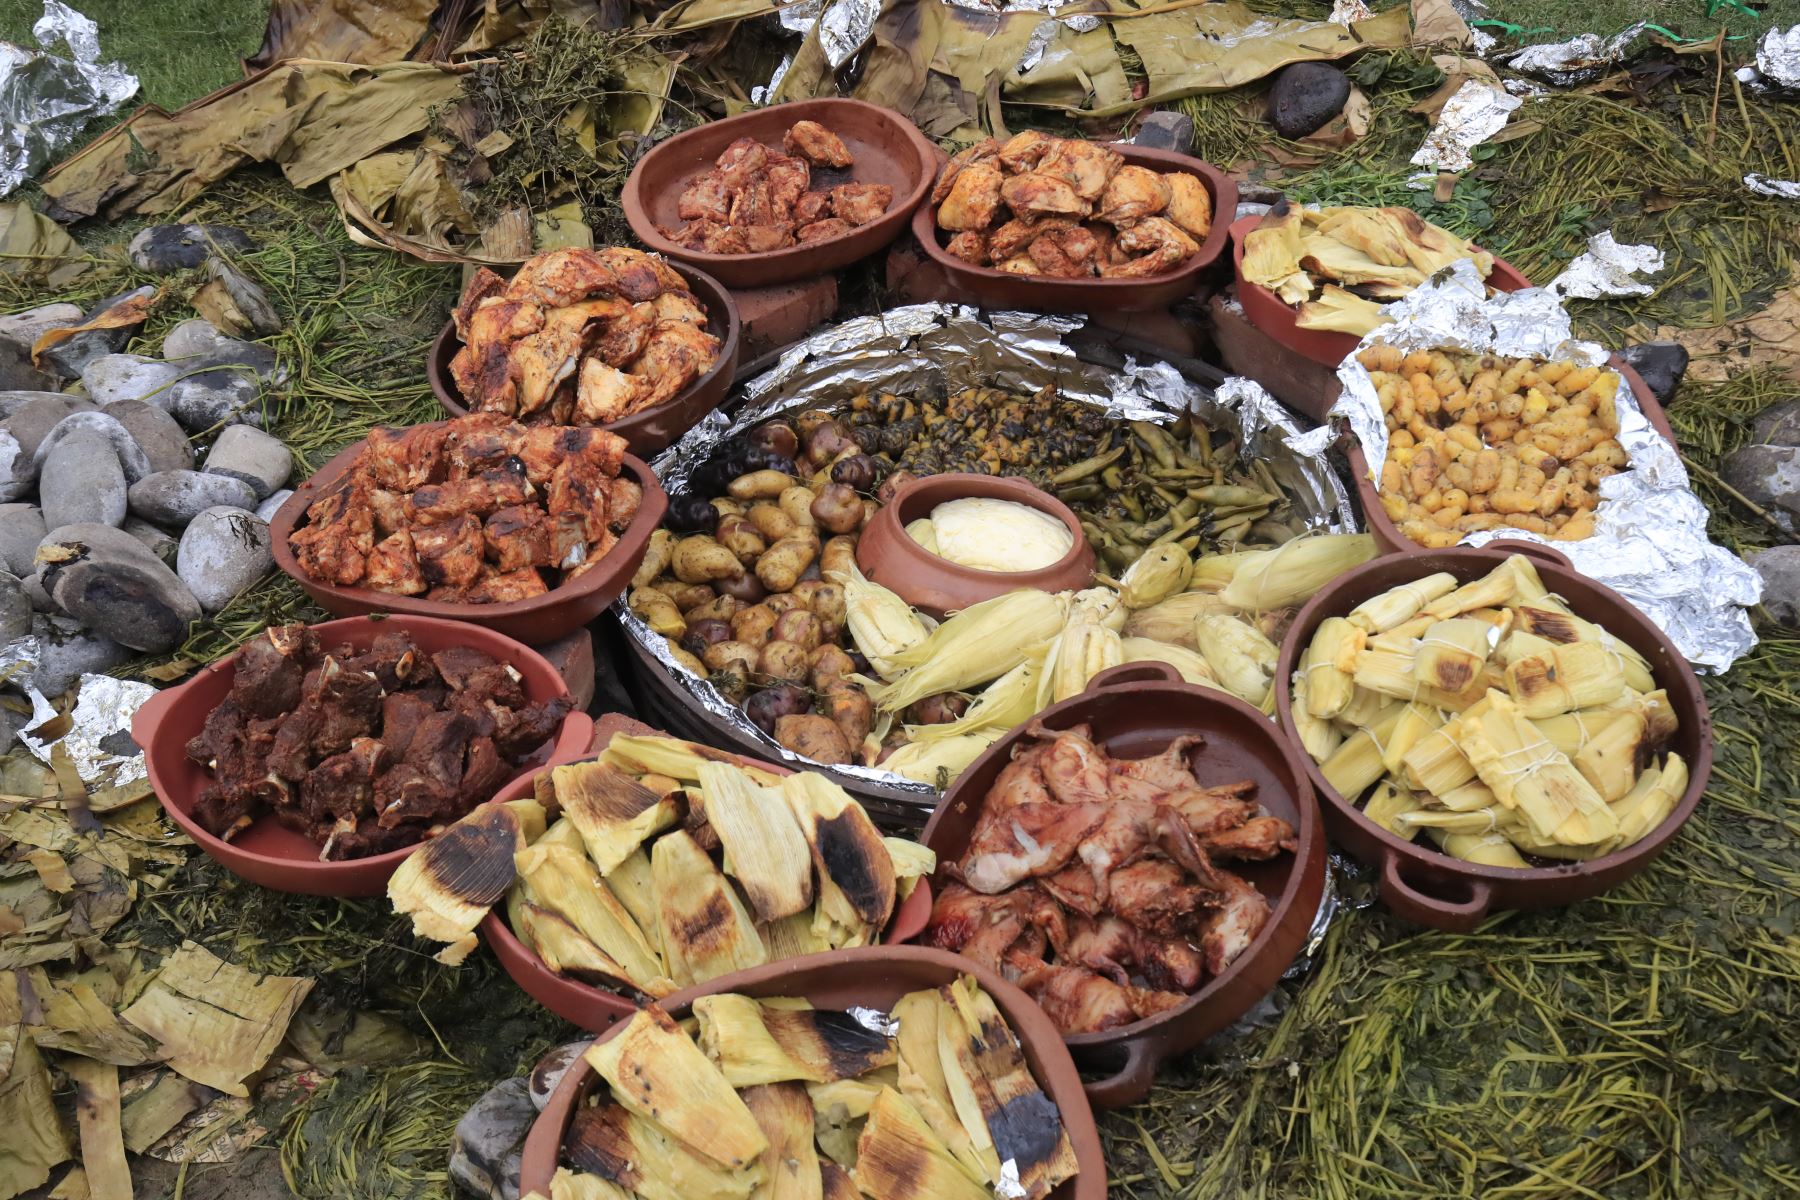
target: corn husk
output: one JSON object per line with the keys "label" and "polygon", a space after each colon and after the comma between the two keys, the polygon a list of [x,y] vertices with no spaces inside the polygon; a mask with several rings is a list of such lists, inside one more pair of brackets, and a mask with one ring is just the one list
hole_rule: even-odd
{"label": "corn husk", "polygon": [[833,947],[815,930],[813,912],[805,911],[771,922],[759,925],[758,930],[763,942],[769,961],[774,962],[830,951]]}
{"label": "corn husk", "polygon": [[1231,607],[1224,604],[1213,591],[1190,590],[1176,594],[1150,607],[1132,612],[1128,615],[1122,634],[1127,638],[1140,638],[1191,649],[1198,649],[1194,634],[1194,621],[1201,615],[1233,612]]}
{"label": "corn husk", "polygon": [[[489,909],[503,898],[515,877],[514,855],[526,846],[529,834],[540,835],[545,829],[543,809],[533,800],[508,804],[492,802],[479,806],[404,860],[389,880],[386,892],[396,914],[412,916],[413,935],[448,944],[434,956],[447,965],[459,965],[478,943],[474,931]],[[526,814],[525,804],[536,811],[535,819]]]}
{"label": "corn husk", "polygon": [[1451,811],[1462,812],[1494,807],[1499,803],[1491,789],[1478,781],[1471,781],[1432,797],[1438,804]]}
{"label": "corn husk", "polygon": [[1531,571],[1530,578],[1536,579],[1535,571],[1522,556],[1513,554],[1484,576],[1461,586],[1426,604],[1420,612],[1439,620],[1446,620],[1478,608],[1503,606],[1514,600],[1518,592],[1522,575],[1519,563],[1524,563],[1524,569]]}
{"label": "corn husk", "polygon": [[1394,704],[1374,722],[1350,735],[1335,752],[1319,766],[1328,784],[1341,796],[1353,801],[1381,777],[1384,770],[1382,758],[1386,744],[1407,708],[1405,704]]}
{"label": "corn husk", "polygon": [[728,753],[662,734],[646,735],[615,734],[598,757],[598,761],[636,776],[659,776],[685,783],[698,783],[700,765],[705,762],[726,762],[740,767],[758,784],[768,786],[778,782],[781,776],[752,765],[739,763]]}
{"label": "corn husk", "polygon": [[1617,849],[1634,844],[1659,826],[1668,818],[1682,798],[1688,787],[1689,775],[1685,761],[1679,754],[1667,754],[1660,767],[1652,766],[1639,777],[1631,791],[1610,806],[1618,820]]}
{"label": "corn husk", "polygon": [[762,1179],[751,1200],[822,1200],[823,1188],[814,1136],[813,1107],[805,1088],[797,1084],[782,1083],[744,1088],[740,1094],[770,1144],[761,1157]]}
{"label": "corn husk", "polygon": [[1616,699],[1626,690],[1622,662],[1605,646],[1595,641],[1554,647],[1550,652],[1518,659],[1505,668],[1505,687],[1526,718],[1537,719],[1573,710],[1592,707]]}
{"label": "corn husk", "polygon": [[901,746],[880,763],[884,769],[944,790],[994,742],[1004,735],[1006,730],[991,728],[972,734]]}
{"label": "corn husk", "polygon": [[892,857],[866,812],[841,788],[815,773],[802,772],[785,778],[780,790],[807,841],[818,876],[815,909],[815,931],[834,948],[864,945],[874,941],[891,916],[898,891]]}
{"label": "corn husk", "polygon": [[551,769],[553,787],[565,815],[580,834],[589,857],[604,876],[654,835],[678,822],[679,810],[674,800],[657,794],[626,772],[599,761],[562,765]]}
{"label": "corn husk", "polygon": [[1388,738],[1383,745],[1382,756],[1383,770],[1389,773],[1400,772],[1404,755],[1426,735],[1442,727],[1447,719],[1443,712],[1426,704],[1415,702],[1406,706]]}
{"label": "corn husk", "polygon": [[940,554],[936,526],[930,517],[921,517],[907,523],[903,528],[908,537],[928,552],[935,555]]}
{"label": "corn husk", "polygon": [[658,1123],[691,1150],[730,1170],[751,1166],[769,1145],[752,1115],[720,1071],[666,1013],[654,1006],[635,1013],[621,1030],[589,1047],[583,1058],[610,1085],[614,1098],[632,1113]]}
{"label": "corn husk", "polygon": [[507,899],[506,915],[509,928],[553,972],[596,985],[623,988],[635,987],[625,968],[596,945],[562,914],[527,901],[523,889],[516,887]]}
{"label": "corn husk", "polygon": [[1451,693],[1460,693],[1477,681],[1497,640],[1495,626],[1477,618],[1464,617],[1434,622],[1421,637],[1412,675],[1417,683]]}
{"label": "corn husk", "polygon": [[1608,803],[1619,800],[1629,792],[1636,781],[1639,763],[1648,757],[1647,723],[1642,713],[1628,711],[1616,714],[1597,734],[1585,742],[1570,758],[1577,770]]}
{"label": "corn husk", "polygon": [[923,698],[942,692],[964,690],[996,679],[1026,660],[1035,648],[1060,633],[1070,604],[1067,594],[1054,595],[1034,589],[1022,589],[976,604],[946,620],[926,638],[888,657],[894,669],[904,671],[893,682],[870,693],[878,708],[893,713]]}
{"label": "corn husk", "polygon": [[887,850],[895,871],[897,898],[902,901],[909,896],[920,879],[929,877],[937,868],[937,856],[934,851],[911,840],[890,836],[883,836],[882,841]]}
{"label": "corn husk", "polygon": [[1453,833],[1434,829],[1426,829],[1428,834],[1444,852],[1456,858],[1480,865],[1524,869],[1530,867],[1506,835],[1500,833],[1470,834]]}
{"label": "corn husk", "polygon": [[651,852],[653,886],[658,905],[659,941],[668,975],[682,988],[726,973],[763,964],[767,954],[750,916],[727,879],[721,874],[703,849],[685,831],[677,830],[659,837]]}
{"label": "corn husk", "polygon": [[1040,682],[1037,705],[1040,709],[1080,694],[1093,676],[1124,661],[1122,640],[1117,632],[1093,621],[1073,615],[1060,635],[1051,643]]}
{"label": "corn husk", "polygon": [[1295,323],[1297,328],[1347,333],[1359,338],[1393,319],[1382,305],[1367,299],[1334,284],[1325,284],[1318,299],[1305,302],[1296,310]]}
{"label": "corn husk", "polygon": [[660,942],[660,925],[649,853],[641,847],[604,876],[607,885],[621,905],[628,911],[640,930],[653,947],[658,947]]}
{"label": "corn husk", "polygon": [[[605,1180],[640,1200],[748,1200],[763,1176],[759,1158],[740,1168],[728,1168],[698,1151],[660,1124],[624,1102],[576,1109],[563,1140],[563,1155],[585,1174]],[[749,1130],[766,1146],[766,1141],[734,1093],[728,1093],[733,1104],[750,1120]]]}
{"label": "corn husk", "polygon": [[1218,596],[1221,601],[1242,611],[1261,612],[1296,605],[1312,597],[1325,584],[1342,573],[1375,557],[1376,548],[1372,534],[1324,534],[1292,539],[1273,550],[1248,552]]}
{"label": "corn husk", "polygon": [[739,881],[759,922],[778,920],[810,908],[813,896],[812,865],[808,845],[785,801],[756,786],[745,773],[735,767],[708,763],[700,767],[707,822],[718,836],[727,857],[729,873]]}
{"label": "corn husk", "polygon": [[1394,587],[1357,605],[1346,617],[1353,624],[1372,634],[1385,632],[1415,618],[1426,605],[1454,591],[1457,585],[1455,577],[1447,572],[1439,572]]}
{"label": "corn husk", "polygon": [[699,1023],[699,1045],[733,1087],[794,1081],[824,1083],[853,1078],[896,1061],[897,1049],[891,1040],[862,1026],[846,1012],[819,1010],[779,1010],[767,1008],[750,997],[732,994],[704,997],[695,1001],[694,1011]]}
{"label": "corn husk", "polygon": [[1296,731],[1303,748],[1315,762],[1325,760],[1341,745],[1344,735],[1333,722],[1315,716],[1309,711],[1307,678],[1305,671],[1295,671],[1293,682],[1291,711]]}
{"label": "corn husk", "polygon": [[898,1091],[885,1087],[873,1105],[856,1146],[855,1166],[851,1173],[859,1191],[870,1200],[992,1200],[988,1188],[970,1179],[917,1111]]}
{"label": "corn husk", "polygon": [[869,661],[873,669],[884,679],[891,679],[903,669],[894,662],[895,656],[926,640],[929,632],[917,613],[903,600],[890,590],[869,580],[853,565],[846,578],[835,572],[833,580],[844,589],[847,628],[856,647]]}
{"label": "corn husk", "polygon": [[1097,586],[1068,593],[1069,603],[1066,624],[1082,621],[1100,625],[1116,633],[1121,632],[1129,615],[1119,593],[1110,587]]}
{"label": "corn husk", "polygon": [[623,969],[623,978],[651,996],[663,996],[674,990],[674,984],[666,975],[660,957],[635,920],[581,851],[540,841],[515,856],[519,879],[515,887],[532,906],[561,915],[584,937]]}
{"label": "corn husk", "polygon": [[1159,662],[1174,667],[1185,683],[1218,689],[1218,685],[1204,657],[1196,651],[1185,647],[1138,637],[1126,637],[1121,639],[1122,658],[1125,663],[1146,662]]}
{"label": "corn husk", "polygon": [[968,1133],[957,1116],[940,1057],[940,1023],[956,1016],[936,989],[911,993],[901,998],[890,1011],[898,1026],[898,1084],[900,1092],[912,1104],[973,1182],[987,1178],[980,1157],[974,1150]]}
{"label": "corn husk", "polygon": [[1198,650],[1223,689],[1253,705],[1261,705],[1268,699],[1274,671],[1279,654],[1277,648],[1255,628],[1239,618],[1225,615],[1203,615],[1195,620],[1195,637]]}
{"label": "corn husk", "polygon": [[1444,726],[1421,737],[1402,757],[1402,775],[1407,785],[1416,791],[1443,796],[1475,779],[1477,773],[1455,740],[1451,726]]}
{"label": "corn husk", "polygon": [[1355,685],[1353,675],[1355,657],[1365,643],[1365,633],[1344,618],[1328,617],[1318,627],[1303,659],[1301,669],[1306,678],[1306,707],[1313,717],[1329,720],[1342,714],[1352,698]]}
{"label": "corn husk", "polygon": [[559,1167],[550,1183],[549,1200],[633,1200],[633,1194],[609,1180],[595,1175],[572,1171],[565,1167]]}
{"label": "corn husk", "polygon": [[955,721],[929,725],[907,725],[906,732],[912,744],[972,735],[989,730],[1008,730],[1028,720],[1040,710],[1038,699],[1039,681],[1044,671],[1044,654],[1035,653],[993,682],[978,694],[963,715]]}
{"label": "corn husk", "polygon": [[1193,560],[1186,550],[1171,542],[1151,546],[1130,565],[1119,581],[1119,598],[1127,609],[1136,610],[1157,604],[1186,589],[1193,572]]}
{"label": "corn husk", "polygon": [[1418,799],[1388,779],[1384,779],[1375,786],[1362,808],[1364,816],[1379,827],[1402,838],[1411,837],[1410,833],[1402,829],[1398,822],[1400,816],[1418,808]]}

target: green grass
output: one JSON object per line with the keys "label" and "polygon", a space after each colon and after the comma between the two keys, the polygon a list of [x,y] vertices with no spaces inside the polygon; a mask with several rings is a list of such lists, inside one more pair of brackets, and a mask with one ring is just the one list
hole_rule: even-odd
{"label": "green grass", "polygon": [[[69,5],[97,22],[103,58],[120,60],[139,77],[142,88],[139,100],[172,109],[243,77],[240,59],[255,52],[260,44],[268,10],[267,0],[73,0]],[[0,0],[0,38],[33,47],[30,27],[42,15],[42,0]]]}

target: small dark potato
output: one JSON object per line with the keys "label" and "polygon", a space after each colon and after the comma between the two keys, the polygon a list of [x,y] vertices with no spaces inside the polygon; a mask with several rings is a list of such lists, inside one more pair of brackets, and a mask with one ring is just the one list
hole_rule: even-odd
{"label": "small dark potato", "polygon": [[775,641],[792,642],[804,648],[809,654],[821,644],[820,620],[809,611],[802,608],[780,614],[774,627],[773,637]]}
{"label": "small dark potato", "polygon": [[746,438],[752,446],[792,461],[799,451],[799,438],[793,427],[783,421],[770,421],[750,431]]}
{"label": "small dark potato", "polygon": [[769,678],[797,684],[806,680],[808,675],[808,649],[798,644],[781,640],[772,640],[763,646],[758,657],[757,668],[760,674]]}
{"label": "small dark potato", "polygon": [[749,571],[738,578],[718,581],[714,586],[720,594],[730,596],[747,604],[754,604],[762,600],[767,591],[756,576]]}
{"label": "small dark potato", "polygon": [[815,689],[822,691],[831,683],[841,679],[855,671],[853,660],[841,647],[833,644],[823,644],[813,652],[810,659],[812,684]]}
{"label": "small dark potato", "polygon": [[834,423],[835,419],[830,413],[819,409],[810,409],[799,413],[792,421],[802,442],[807,442],[813,432],[822,426]]}
{"label": "small dark potato", "polygon": [[760,691],[750,697],[744,705],[744,711],[755,726],[773,737],[777,721],[784,716],[804,714],[810,710],[811,699],[806,689],[790,684],[783,684]]}
{"label": "small dark potato", "polygon": [[919,477],[914,472],[904,469],[893,472],[884,480],[876,491],[875,498],[878,504],[885,506],[892,503],[899,491]]}
{"label": "small dark potato", "polygon": [[810,513],[819,526],[834,534],[844,534],[859,529],[864,515],[861,499],[853,488],[841,483],[830,483],[823,488],[810,506]]}
{"label": "small dark potato", "polygon": [[707,498],[689,492],[670,501],[666,525],[672,530],[679,533],[711,533],[717,524],[719,514]]}
{"label": "small dark potato", "polygon": [[875,461],[864,452],[839,460],[831,467],[831,478],[833,482],[846,485],[859,492],[867,492],[873,487],[876,473]]}
{"label": "small dark potato", "polygon": [[860,650],[853,648],[847,648],[846,652],[852,664],[854,672],[868,676],[873,676],[872,666],[866,657]]}
{"label": "small dark potato", "polygon": [[817,466],[822,466],[833,461],[845,450],[860,453],[861,449],[840,424],[833,421],[814,428],[806,437],[807,456]]}
{"label": "small dark potato", "polygon": [[769,449],[753,446],[745,449],[739,456],[739,460],[746,471],[773,470],[792,475],[796,472],[796,464],[793,457]]}
{"label": "small dark potato", "polygon": [[717,643],[731,640],[733,636],[733,628],[729,622],[715,618],[700,621],[690,624],[681,642],[684,649],[697,656],[703,656],[707,648]]}
{"label": "small dark potato", "polygon": [[960,718],[966,713],[969,703],[967,698],[956,693],[946,692],[926,697],[914,703],[906,712],[906,723],[925,725],[950,723]]}

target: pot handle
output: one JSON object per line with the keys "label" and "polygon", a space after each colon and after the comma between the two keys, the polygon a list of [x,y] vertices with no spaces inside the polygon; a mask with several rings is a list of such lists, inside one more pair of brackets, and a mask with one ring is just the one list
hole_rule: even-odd
{"label": "pot handle", "polygon": [[1089,692],[1126,686],[1137,683],[1183,683],[1181,673],[1173,666],[1166,663],[1149,661],[1123,664],[1103,670],[1090,679],[1084,691]]}
{"label": "pot handle", "polygon": [[1381,898],[1388,908],[1401,918],[1415,924],[1451,932],[1470,932],[1486,917],[1492,901],[1492,886],[1482,879],[1468,882],[1469,897],[1462,901],[1449,901],[1422,891],[1403,878],[1404,860],[1400,855],[1389,853],[1383,857],[1379,889]]}
{"label": "pot handle", "polygon": [[1572,568],[1572,563],[1567,557],[1555,549],[1539,543],[1521,539],[1501,538],[1484,543],[1483,549],[1496,549],[1511,553],[1518,553],[1538,560],[1552,566],[1567,569]]}
{"label": "pot handle", "polygon": [[1157,1068],[1162,1057],[1149,1038],[1128,1041],[1124,1047],[1125,1061],[1118,1071],[1102,1079],[1083,1082],[1083,1089],[1091,1106],[1096,1109],[1111,1109],[1125,1107],[1141,1101],[1152,1089]]}

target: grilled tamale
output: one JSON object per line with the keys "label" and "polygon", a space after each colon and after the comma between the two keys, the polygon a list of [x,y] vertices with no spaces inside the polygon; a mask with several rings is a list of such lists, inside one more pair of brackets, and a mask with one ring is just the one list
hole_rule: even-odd
{"label": "grilled tamale", "polygon": [[1689,776],[1686,762],[1679,754],[1671,753],[1666,755],[1660,767],[1653,766],[1640,775],[1630,792],[1611,805],[1619,824],[1617,845],[1621,847],[1635,843],[1663,823],[1678,804],[1688,787]]}
{"label": "grilled tamale", "polygon": [[772,1010],[746,996],[729,994],[704,997],[694,1003],[694,1012],[699,1021],[699,1044],[734,1087],[787,1081],[826,1082],[853,1077],[894,1062],[898,1050],[889,1038],[865,1028],[848,1013],[828,1010]]}
{"label": "grilled tamale", "polygon": [[1639,772],[1640,764],[1648,758],[1650,749],[1647,739],[1647,722],[1641,712],[1625,711],[1616,714],[1570,757],[1576,768],[1605,801],[1611,802],[1622,798],[1630,791]]}
{"label": "grilled tamale", "polygon": [[834,1162],[820,1162],[822,1190],[822,1200],[861,1200],[859,1190],[850,1173],[843,1167]]}
{"label": "grilled tamale", "polygon": [[1477,809],[1494,807],[1498,802],[1491,789],[1477,781],[1471,781],[1435,796],[1436,801],[1443,807],[1452,811],[1471,811]]}
{"label": "grilled tamale", "polygon": [[507,899],[507,920],[512,931],[531,948],[551,971],[592,984],[627,987],[634,985],[626,969],[587,938],[564,915],[529,903],[522,888],[515,887]]}
{"label": "grilled tamale", "polygon": [[877,938],[892,914],[897,892],[894,862],[869,816],[845,791],[816,773],[804,772],[787,777],[780,788],[808,843],[818,875],[815,909],[815,929],[835,948],[869,944]]}
{"label": "grilled tamale", "polygon": [[[1402,775],[1407,785],[1414,790],[1442,797],[1475,779],[1476,773],[1452,735],[1452,728],[1448,725],[1424,735],[1402,758]],[[1474,710],[1462,714],[1465,720]]]}
{"label": "grilled tamale", "polygon": [[641,735],[615,734],[599,756],[599,761],[640,777],[656,775],[690,783],[698,782],[698,766],[704,762],[725,762],[740,766],[759,784],[766,786],[778,782],[780,776],[749,764],[738,763],[730,754],[712,748],[665,735]]}
{"label": "grilled tamale", "polygon": [[[742,1168],[726,1168],[702,1154],[664,1127],[621,1103],[577,1108],[564,1135],[563,1154],[577,1169],[606,1180],[643,1200],[748,1200],[762,1178],[761,1162],[755,1159]],[[729,1094],[760,1142],[767,1144],[750,1115],[735,1094]]]}
{"label": "grilled tamale", "polygon": [[1392,588],[1357,605],[1348,615],[1349,622],[1371,634],[1385,632],[1414,618],[1428,604],[1454,591],[1457,585],[1455,577],[1447,572],[1439,572]]}
{"label": "grilled tamale", "polygon": [[553,785],[566,817],[575,825],[594,864],[603,875],[608,873],[654,834],[678,822],[679,808],[673,799],[662,797],[622,770],[596,760],[553,767]]}
{"label": "grilled tamale", "polygon": [[1505,668],[1506,689],[1527,719],[1536,719],[1598,705],[1617,698],[1626,688],[1621,660],[1600,642],[1586,642],[1557,646],[1546,653],[1517,659]]}
{"label": "grilled tamale", "polygon": [[829,951],[833,947],[814,929],[814,914],[808,910],[771,922],[761,924],[757,926],[769,961],[773,962]]}
{"label": "grilled tamale", "polygon": [[878,675],[885,679],[894,677],[901,670],[891,662],[894,656],[925,640],[929,632],[915,611],[892,591],[867,579],[853,564],[847,578],[833,578],[844,590],[846,625],[857,649],[867,658]]}
{"label": "grilled tamale", "polygon": [[1279,652],[1272,642],[1254,627],[1238,617],[1221,614],[1199,616],[1195,622],[1195,639],[1200,653],[1223,689],[1253,705],[1261,705],[1268,697]]}
{"label": "grilled tamale", "polygon": [[1299,304],[1310,296],[1314,287],[1313,279],[1300,267],[1302,225],[1298,209],[1280,213],[1270,213],[1244,240],[1243,274],[1246,279],[1273,292],[1288,304]]}
{"label": "grilled tamale", "polygon": [[1321,772],[1327,781],[1340,796],[1354,800],[1383,774],[1383,751],[1407,708],[1406,704],[1395,703],[1371,724],[1351,734],[1333,754],[1320,765]]}
{"label": "grilled tamale", "polygon": [[1333,284],[1324,284],[1318,299],[1301,304],[1296,312],[1295,323],[1298,328],[1351,334],[1359,338],[1393,319],[1382,305]]}
{"label": "grilled tamale", "polygon": [[1066,593],[1053,594],[1026,587],[973,605],[944,621],[928,637],[888,657],[894,669],[904,671],[893,682],[871,693],[877,707],[895,713],[928,696],[947,691],[958,691],[995,680],[1025,660],[1036,647],[1057,635],[1065,624],[1071,597]]}
{"label": "grilled tamale", "polygon": [[1442,727],[1446,719],[1442,711],[1425,704],[1415,702],[1407,705],[1382,748],[1381,759],[1385,772],[1398,773],[1405,755],[1426,735]]}
{"label": "grilled tamale", "polygon": [[829,1085],[808,1085],[808,1094],[814,1105],[814,1134],[817,1145],[835,1163],[845,1168],[854,1168],[857,1156],[857,1145],[873,1102],[882,1085],[871,1088],[858,1081],[840,1081]]}
{"label": "grilled tamale", "polygon": [[1314,716],[1308,708],[1309,691],[1306,671],[1300,670],[1294,673],[1291,711],[1296,730],[1303,747],[1314,761],[1323,761],[1342,744],[1343,734],[1332,721]]}
{"label": "grilled tamale", "polygon": [[822,1200],[823,1192],[818,1155],[814,1143],[813,1106],[804,1087],[789,1082],[743,1088],[739,1093],[770,1144],[761,1157],[762,1180],[753,1194],[753,1200]]}
{"label": "grilled tamale", "polygon": [[1418,799],[1388,779],[1383,779],[1372,790],[1362,809],[1364,815],[1372,822],[1383,829],[1403,838],[1411,837],[1410,831],[1403,831],[1396,819],[1402,814],[1415,810],[1418,806]]}
{"label": "grilled tamale", "polygon": [[659,941],[668,975],[682,988],[767,961],[766,952],[750,916],[727,879],[720,873],[709,857],[686,831],[676,830],[657,839],[651,854],[653,887],[658,906]]}
{"label": "grilled tamale", "polygon": [[1506,810],[1497,806],[1484,809],[1453,811],[1445,809],[1414,809],[1398,814],[1394,820],[1395,829],[1401,836],[1410,838],[1418,829],[1430,829],[1449,834],[1485,834],[1503,832],[1502,825]]}
{"label": "grilled tamale", "polygon": [[[1558,644],[1535,634],[1516,628],[1509,632],[1496,649],[1494,657],[1503,667],[1519,659],[1550,652]],[[1509,611],[1517,612],[1522,610],[1514,609]]]}
{"label": "grilled tamale", "polygon": [[1497,629],[1491,624],[1479,619],[1465,617],[1434,622],[1421,637],[1413,671],[1414,679],[1420,684],[1451,693],[1461,693],[1477,680],[1497,638]]}
{"label": "grilled tamale", "polygon": [[[541,837],[529,840],[530,845],[563,845],[585,854],[585,848],[578,829],[565,817],[559,817],[556,821],[552,822]],[[541,773],[540,778],[548,780],[550,774],[548,771]],[[551,803],[555,802],[552,794]]]}
{"label": "grilled tamale", "polygon": [[1307,709],[1315,718],[1330,719],[1341,715],[1350,702],[1355,686],[1352,674],[1356,653],[1364,646],[1365,634],[1345,618],[1329,617],[1320,623],[1308,647],[1302,666],[1306,679]]}
{"label": "grilled tamale", "polygon": [[891,1087],[883,1090],[871,1111],[858,1141],[855,1167],[851,1173],[860,1192],[870,1200],[991,1200],[991,1191],[965,1173],[913,1106]]}
{"label": "grilled tamale", "polygon": [[716,1066],[661,1008],[653,1006],[638,1011],[620,1030],[590,1046],[583,1058],[611,1087],[615,1099],[633,1113],[660,1124],[689,1149],[733,1171],[753,1165],[769,1144],[754,1118]]}
{"label": "grilled tamale", "polygon": [[[544,810],[531,800],[509,804],[491,802],[482,804],[406,858],[388,881],[387,894],[396,914],[412,916],[413,935],[448,944],[434,957],[448,965],[460,964],[477,943],[474,930],[491,907],[505,896],[515,877],[514,855],[525,846],[529,837],[544,832]],[[533,819],[525,804],[537,812]]]}
{"label": "grilled tamale", "polygon": [[632,1193],[609,1180],[596,1175],[570,1171],[560,1166],[551,1181],[548,1200],[633,1200]]}
{"label": "grilled tamale", "polygon": [[1515,564],[1524,560],[1522,556],[1512,555],[1501,564],[1485,575],[1462,586],[1426,604],[1420,611],[1439,620],[1449,619],[1478,608],[1506,606],[1515,596],[1519,588],[1520,570]]}
{"label": "grilled tamale", "polygon": [[833,1119],[841,1123],[866,1118],[883,1087],[894,1087],[898,1085],[898,1068],[889,1067],[873,1070],[861,1076],[822,1083],[807,1083],[803,1085],[812,1106],[816,1111],[828,1111],[833,1114]]}
{"label": "grilled tamale", "polygon": [[605,876],[606,884],[615,897],[631,916],[652,947],[660,947],[660,917],[655,895],[651,863],[648,852],[641,846]]}
{"label": "grilled tamale", "polygon": [[560,915],[624,970],[627,981],[651,996],[664,996],[675,989],[657,951],[581,850],[540,842],[518,853],[515,861],[520,876],[518,885],[531,905]]}
{"label": "grilled tamale", "polygon": [[1648,692],[1656,686],[1647,661],[1637,650],[1598,625],[1577,616],[1557,597],[1547,595],[1515,609],[1518,628],[1555,643],[1599,642],[1617,654],[1626,677],[1627,686],[1637,691]]}
{"label": "grilled tamale", "polygon": [[1392,698],[1410,701],[1423,689],[1414,675],[1419,649],[1417,641],[1400,647],[1377,642],[1371,642],[1355,655],[1353,676],[1354,686]]}
{"label": "grilled tamale", "polygon": [[1452,833],[1428,828],[1427,833],[1445,853],[1459,859],[1480,865],[1526,869],[1530,864],[1526,862],[1508,838],[1501,833],[1471,834]]}
{"label": "grilled tamale", "polygon": [[1523,813],[1537,837],[1574,845],[1594,844],[1617,834],[1617,820],[1596,791],[1561,752],[1557,751],[1524,716],[1522,711],[1505,693],[1491,692],[1485,707],[1476,717],[1459,719],[1451,725],[1452,736],[1475,770],[1503,806]]}
{"label": "grilled tamale", "polygon": [[784,799],[755,785],[742,770],[721,764],[707,763],[700,766],[700,784],[706,796],[706,817],[728,857],[729,871],[739,881],[759,921],[769,922],[807,910],[813,899],[812,864],[807,842]]}
{"label": "grilled tamale", "polygon": [[1335,721],[1346,734],[1373,723],[1395,703],[1395,699],[1363,688],[1353,688],[1350,702]]}

